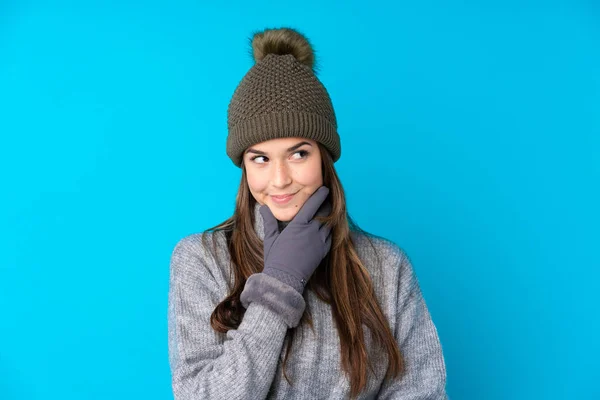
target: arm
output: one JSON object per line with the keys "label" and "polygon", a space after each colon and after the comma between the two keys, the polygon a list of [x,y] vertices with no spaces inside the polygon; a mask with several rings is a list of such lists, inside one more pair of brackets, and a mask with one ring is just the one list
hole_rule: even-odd
{"label": "arm", "polygon": [[188,237],[181,240],[174,249],[171,258],[168,315],[169,359],[172,376],[172,387],[175,400],[210,399],[265,399],[274,377],[288,327],[297,323],[304,310],[305,305],[303,296],[290,287],[264,274],[254,274],[247,280],[243,295],[253,300],[244,303],[247,309],[238,329],[233,329],[224,334],[214,331],[210,324],[210,317],[217,304],[222,300],[218,286],[210,271],[210,265],[215,262],[207,253],[199,242]]}
{"label": "arm", "polygon": [[385,381],[382,385],[378,394],[378,399],[385,400],[448,400],[445,388],[446,382],[446,370],[441,346],[436,328],[432,320],[421,291],[417,276],[407,255],[400,249],[398,294],[397,301],[398,305],[395,332],[395,336],[405,363],[405,376],[401,375],[393,381]]}

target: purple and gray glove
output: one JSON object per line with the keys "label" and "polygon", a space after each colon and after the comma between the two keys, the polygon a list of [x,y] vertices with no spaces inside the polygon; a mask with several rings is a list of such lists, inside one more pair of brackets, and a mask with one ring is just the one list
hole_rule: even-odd
{"label": "purple and gray glove", "polygon": [[266,204],[259,209],[264,221],[264,268],[262,272],[275,278],[291,286],[300,293],[304,291],[304,286],[320,263],[330,250],[331,242],[330,228],[313,217],[318,216],[328,216],[331,212],[331,204],[326,200],[330,190],[323,185],[315,191],[281,233],[277,221]]}

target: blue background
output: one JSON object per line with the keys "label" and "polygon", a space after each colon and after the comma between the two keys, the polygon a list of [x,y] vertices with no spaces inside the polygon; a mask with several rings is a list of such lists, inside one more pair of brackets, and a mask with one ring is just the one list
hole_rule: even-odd
{"label": "blue background", "polygon": [[160,2],[76,2],[0,1],[0,131],[1,135],[0,394],[1,399],[172,399],[167,351],[167,302],[170,253],[179,238],[220,223],[232,214],[240,172],[225,155],[227,103],[239,81],[252,64],[247,40],[254,30],[288,25],[304,32],[314,45],[320,67],[319,76],[329,90],[336,111],[343,149],[337,168],[347,193],[350,213],[364,229],[396,241],[410,255],[441,339],[447,366],[449,395],[453,399],[600,399],[598,291],[599,287],[600,121],[600,7],[592,2],[357,2],[227,2],[220,6],[188,1]]}

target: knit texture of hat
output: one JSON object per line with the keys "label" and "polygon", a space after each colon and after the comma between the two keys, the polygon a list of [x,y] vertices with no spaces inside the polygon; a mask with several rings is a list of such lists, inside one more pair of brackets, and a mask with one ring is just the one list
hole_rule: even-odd
{"label": "knit texture of hat", "polygon": [[252,145],[275,138],[299,137],[312,139],[323,144],[329,151],[335,163],[341,155],[341,145],[337,130],[337,123],[331,100],[325,87],[316,76],[314,69],[315,61],[314,52],[306,37],[293,29],[283,28],[279,29],[268,29],[254,35],[251,40],[252,52],[255,63],[239,83],[231,99],[227,112],[228,120],[227,154],[237,167],[241,167],[244,151]]}

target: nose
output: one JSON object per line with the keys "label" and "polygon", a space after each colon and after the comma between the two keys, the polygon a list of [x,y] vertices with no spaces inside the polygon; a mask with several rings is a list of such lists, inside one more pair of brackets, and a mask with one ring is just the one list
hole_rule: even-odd
{"label": "nose", "polygon": [[287,165],[284,162],[280,161],[274,165],[274,169],[272,178],[272,182],[273,186],[279,188],[284,187],[290,184],[292,180],[290,172]]}

